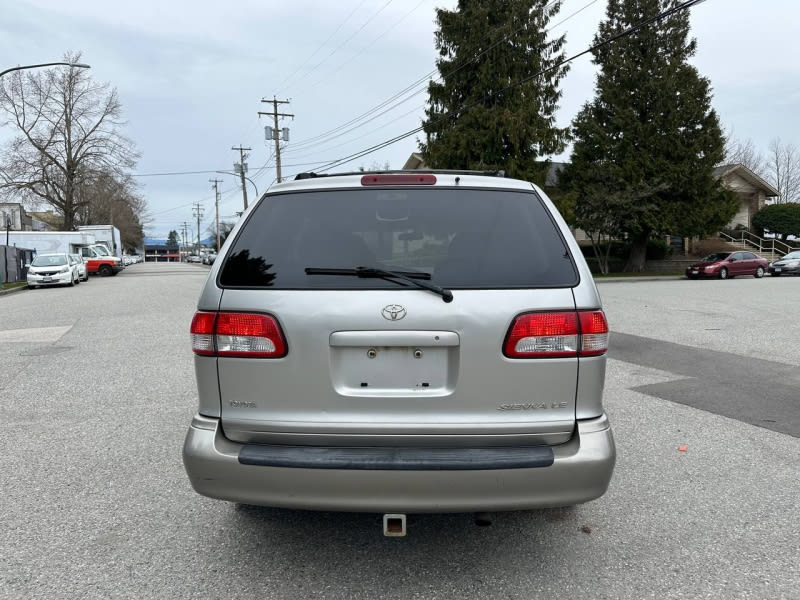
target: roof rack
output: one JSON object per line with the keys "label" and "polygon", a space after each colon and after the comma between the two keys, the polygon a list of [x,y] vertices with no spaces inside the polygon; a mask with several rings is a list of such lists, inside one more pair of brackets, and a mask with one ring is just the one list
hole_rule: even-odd
{"label": "roof rack", "polygon": [[423,169],[401,169],[397,170],[376,170],[333,173],[325,173],[305,172],[299,173],[295,176],[294,180],[302,180],[323,177],[349,176],[356,175],[379,174],[416,174],[433,173],[442,174],[465,175],[490,176],[495,177],[505,178],[506,174],[504,170],[488,170],[484,171],[474,170]]}

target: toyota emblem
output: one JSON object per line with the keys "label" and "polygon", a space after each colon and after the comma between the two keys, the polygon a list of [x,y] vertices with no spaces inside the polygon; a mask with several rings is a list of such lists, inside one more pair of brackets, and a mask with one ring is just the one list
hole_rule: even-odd
{"label": "toyota emblem", "polygon": [[400,305],[393,304],[387,306],[382,309],[382,316],[386,319],[391,321],[395,321],[402,320],[406,315],[406,309]]}

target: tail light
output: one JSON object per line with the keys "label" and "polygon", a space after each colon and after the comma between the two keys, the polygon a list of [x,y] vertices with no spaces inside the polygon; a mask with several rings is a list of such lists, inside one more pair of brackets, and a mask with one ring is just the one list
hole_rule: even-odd
{"label": "tail light", "polygon": [[211,356],[215,355],[214,348],[214,330],[216,313],[202,312],[197,312],[192,319],[191,328],[192,349],[197,354]]}
{"label": "tail light", "polygon": [[510,328],[503,349],[504,355],[510,358],[555,358],[585,356],[598,356],[607,352],[608,338],[608,326],[603,311],[530,313],[518,316]]}
{"label": "tail light", "polygon": [[211,356],[257,358],[280,358],[287,354],[287,346],[280,326],[274,318],[268,315],[251,313],[197,312],[192,320],[191,329],[192,349],[197,355]]}
{"label": "tail light", "polygon": [[593,311],[589,312],[580,312],[579,315],[581,331],[581,345],[580,356],[598,356],[604,354],[608,348],[608,334],[609,330],[606,318],[602,311]]}

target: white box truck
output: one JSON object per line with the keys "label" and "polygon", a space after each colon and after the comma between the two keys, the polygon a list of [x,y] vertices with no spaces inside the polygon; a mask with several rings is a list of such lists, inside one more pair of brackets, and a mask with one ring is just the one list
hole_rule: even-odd
{"label": "white box truck", "polygon": [[80,248],[96,244],[96,238],[91,232],[71,231],[9,231],[9,245],[32,250],[39,254],[56,253],[63,252],[73,254],[80,254]]}
{"label": "white box truck", "polygon": [[9,235],[9,245],[32,250],[37,254],[60,253],[78,254],[82,255],[87,265],[87,269],[90,274],[112,275],[117,273],[123,269],[121,258],[112,255],[103,244],[97,244],[94,233],[90,231],[11,231]]}
{"label": "white box truck", "polygon": [[95,238],[95,244],[104,244],[111,254],[121,259],[123,252],[120,233],[119,229],[111,225],[84,225],[76,227],[78,231],[92,233]]}

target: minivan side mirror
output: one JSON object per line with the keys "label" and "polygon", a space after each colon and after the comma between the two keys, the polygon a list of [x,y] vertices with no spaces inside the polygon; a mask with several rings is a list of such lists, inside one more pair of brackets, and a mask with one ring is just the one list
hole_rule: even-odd
{"label": "minivan side mirror", "polygon": [[31,266],[31,264],[29,263],[25,263],[24,267],[27,269],[29,269]]}

